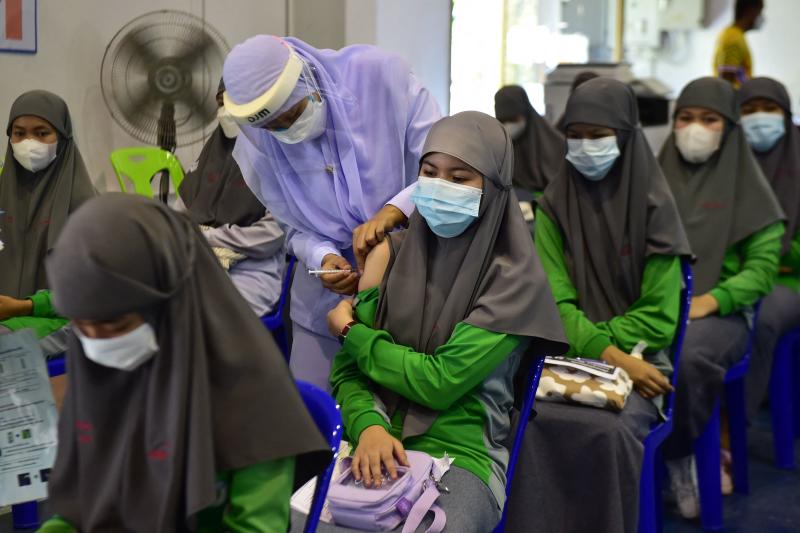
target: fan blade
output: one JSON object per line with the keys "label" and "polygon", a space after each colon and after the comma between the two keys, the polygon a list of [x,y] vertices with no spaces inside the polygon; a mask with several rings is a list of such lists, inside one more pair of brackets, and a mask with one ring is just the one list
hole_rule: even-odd
{"label": "fan blade", "polygon": [[187,90],[181,93],[179,99],[190,111],[194,115],[199,118],[205,124],[212,120],[216,113],[216,106],[212,107],[209,105],[210,101],[209,94],[205,93],[198,85],[194,84]]}
{"label": "fan blade", "polygon": [[152,114],[158,111],[156,107],[160,99],[151,91],[147,91],[130,100],[122,100],[117,102],[119,111],[126,121],[138,128],[140,128],[147,133],[148,138],[155,138],[157,129],[158,119]]}
{"label": "fan blade", "polygon": [[210,49],[213,50],[215,43],[208,35],[203,32],[202,36],[196,46],[193,47],[183,55],[175,58],[175,62],[182,65],[191,66],[196,61],[205,55]]}
{"label": "fan blade", "polygon": [[143,28],[142,30],[130,33],[126,40],[127,46],[130,47],[130,52],[132,56],[138,56],[148,66],[152,66],[158,63],[160,59],[158,53],[157,55],[151,47],[152,41],[147,41],[145,35],[147,28]]}

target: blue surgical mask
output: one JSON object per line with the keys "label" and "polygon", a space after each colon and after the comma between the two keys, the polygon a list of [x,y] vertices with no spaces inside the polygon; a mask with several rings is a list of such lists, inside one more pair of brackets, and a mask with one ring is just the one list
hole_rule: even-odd
{"label": "blue surgical mask", "polygon": [[605,177],[620,154],[616,136],[610,136],[597,139],[568,139],[568,151],[566,158],[585,178],[591,181],[600,181]]}
{"label": "blue surgical mask", "polygon": [[743,128],[748,142],[756,152],[765,152],[771,150],[775,145],[785,134],[785,118],[783,113],[776,113],[758,112],[741,117],[741,123]]}
{"label": "blue surgical mask", "polygon": [[437,235],[444,238],[451,238],[461,234],[478,218],[482,193],[480,189],[474,187],[452,183],[438,178],[431,178],[420,176],[412,196],[414,202],[420,214],[426,221],[430,229]]}

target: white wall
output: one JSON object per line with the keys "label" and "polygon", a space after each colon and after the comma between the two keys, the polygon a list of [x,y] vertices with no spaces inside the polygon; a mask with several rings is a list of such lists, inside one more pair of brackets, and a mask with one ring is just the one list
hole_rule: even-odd
{"label": "white wall", "polygon": [[346,27],[346,44],[362,43],[373,44],[402,56],[410,63],[415,74],[434,96],[445,114],[449,108],[450,78],[450,0],[347,0]]}
{"label": "white wall", "polygon": [[[795,114],[800,113],[800,71],[796,54],[800,44],[800,32],[797,27],[800,20],[800,0],[766,0],[764,13],[766,20],[763,29],[747,32],[746,36],[753,56],[754,76],[770,76],[786,84],[792,97]],[[733,22],[733,0],[710,0],[706,9],[712,17],[709,27],[690,32],[685,41],[675,50],[676,56],[672,61],[662,55],[653,63],[652,74],[672,87],[676,96],[687,83],[695,78],[712,74],[712,61],[716,38],[722,29]],[[651,68],[648,64],[636,64],[637,73],[650,74]]]}
{"label": "white wall", "polygon": [[[137,16],[158,9],[174,9],[187,11],[201,17],[205,3],[205,19],[223,35],[231,47],[249,36],[259,33],[285,33],[285,0],[236,0],[234,10],[231,2],[192,0],[39,0],[38,51],[35,55],[0,53],[0,71],[2,78],[0,85],[0,116],[5,116],[14,99],[23,92],[33,89],[46,89],[61,95],[69,105],[74,125],[77,142],[93,179],[101,190],[118,188],[107,155],[116,148],[143,144],[126,134],[116,123],[107,110],[100,91],[100,68],[106,46],[121,27]],[[202,143],[178,150],[178,156],[186,167],[198,157]],[[5,154],[6,138],[2,137],[0,158]]]}
{"label": "white wall", "polygon": [[[77,142],[93,180],[100,190],[116,190],[118,186],[107,156],[116,148],[141,145],[118,126],[106,108],[100,89],[100,67],[106,47],[118,30],[135,17],[157,9],[177,9],[203,17],[223,35],[231,47],[252,35],[263,33],[282,35],[290,33],[321,47],[336,47],[356,43],[370,43],[398,53],[408,60],[417,75],[438,100],[444,112],[449,108],[450,0],[246,0],[224,1],[186,0],[73,0],[39,0],[38,51],[35,55],[0,53],[0,116],[4,115],[19,94],[32,89],[46,89],[61,95],[70,106]],[[191,166],[203,145],[199,142],[177,150],[177,154],[185,167]],[[6,139],[0,136],[0,157],[4,156]]]}

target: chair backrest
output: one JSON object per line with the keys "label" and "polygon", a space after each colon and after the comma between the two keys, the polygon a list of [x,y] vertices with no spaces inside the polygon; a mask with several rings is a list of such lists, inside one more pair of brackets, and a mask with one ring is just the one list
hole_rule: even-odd
{"label": "chair backrest", "polygon": [[132,147],[115,150],[110,155],[111,164],[117,176],[121,191],[128,193],[125,177],[133,183],[135,193],[151,198],[153,197],[151,182],[156,174],[164,170],[168,172],[174,189],[177,191],[184,178],[184,172],[177,158],[171,153],[156,147]]}
{"label": "chair backrest", "polygon": [[[683,281],[683,286],[681,292],[679,306],[679,317],[677,330],[672,347],[672,353],[673,373],[671,379],[671,383],[674,389],[677,383],[680,358],[686,330],[689,318],[689,313],[693,291],[693,275],[689,259],[681,258],[681,269]],[[666,419],[670,419],[673,409],[675,395],[674,392],[669,395],[665,406],[664,413]]]}
{"label": "chair backrest", "polygon": [[290,256],[286,264],[285,272],[282,284],[281,293],[276,311],[273,313],[276,317],[277,320],[282,320],[286,302],[289,290],[290,290],[292,277],[297,260],[295,256]]}
{"label": "chair backrest", "polygon": [[307,382],[297,381],[297,388],[307,408],[320,431],[327,441],[333,454],[331,462],[324,472],[318,476],[313,500],[304,530],[307,533],[311,533],[315,531],[320,518],[337,458],[342,435],[342,421],[339,407],[331,396],[321,389]]}
{"label": "chair backrest", "polygon": [[508,502],[511,492],[513,478],[528,422],[533,415],[533,406],[538,386],[544,363],[544,354],[534,360],[530,365],[525,382],[525,393],[523,402],[519,417],[514,434],[514,439],[510,452],[506,475],[506,503],[502,511],[501,519],[493,531],[500,532],[504,531]]}
{"label": "chair backrest", "polygon": [[66,373],[66,354],[59,354],[52,357],[47,360],[48,373],[50,377],[55,377],[63,375]]}

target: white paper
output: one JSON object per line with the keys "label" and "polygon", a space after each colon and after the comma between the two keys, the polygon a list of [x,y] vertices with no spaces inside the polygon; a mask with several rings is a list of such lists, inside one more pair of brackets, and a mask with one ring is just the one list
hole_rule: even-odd
{"label": "white paper", "polygon": [[47,483],[55,457],[57,442],[57,414],[48,377],[46,364],[33,330],[23,330],[9,335],[0,335],[0,506],[41,499],[47,497]]}
{"label": "white paper", "polygon": [[601,360],[578,358],[565,357],[561,356],[549,357],[545,357],[545,364],[559,366],[564,366],[574,368],[604,379],[615,380],[618,376],[621,369],[608,364]]}

